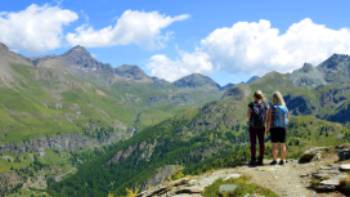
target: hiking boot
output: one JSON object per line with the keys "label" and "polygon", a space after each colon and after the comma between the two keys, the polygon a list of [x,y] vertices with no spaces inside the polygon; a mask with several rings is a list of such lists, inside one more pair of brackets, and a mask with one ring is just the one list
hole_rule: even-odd
{"label": "hiking boot", "polygon": [[279,165],[284,165],[285,164],[284,160],[280,160]]}
{"label": "hiking boot", "polygon": [[249,161],[248,166],[255,167],[257,164],[258,163],[254,160],[250,160],[250,163]]}
{"label": "hiking boot", "polygon": [[264,164],[263,165],[263,160],[259,160],[256,164],[258,166],[263,166]]}
{"label": "hiking boot", "polygon": [[278,163],[276,162],[278,161],[274,160],[269,164],[272,165],[276,165]]}

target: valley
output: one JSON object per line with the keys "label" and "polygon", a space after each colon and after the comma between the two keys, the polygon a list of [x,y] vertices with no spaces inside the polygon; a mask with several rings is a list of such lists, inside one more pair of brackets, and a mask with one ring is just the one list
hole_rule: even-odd
{"label": "valley", "polygon": [[0,193],[15,196],[27,195],[64,196],[106,196],[110,193],[120,196],[126,194],[126,188],[143,190],[172,178],[190,175],[198,175],[213,170],[244,165],[248,157],[248,140],[246,118],[246,107],[251,100],[252,93],[258,89],[263,90],[269,98],[273,91],[280,90],[284,93],[287,105],[292,115],[288,136],[289,158],[297,158],[307,149],[317,146],[332,146],[349,143],[350,137],[350,90],[350,57],[346,55],[334,54],[319,65],[304,64],[302,68],[286,74],[272,72],[260,77],[254,77],[246,83],[232,84],[222,87],[209,77],[199,74],[191,74],[171,83],[148,75],[136,65],[112,66],[98,61],[83,47],[77,46],[60,55],[37,58],[28,58],[9,50],[5,45],[1,44],[0,49],[0,183]]}

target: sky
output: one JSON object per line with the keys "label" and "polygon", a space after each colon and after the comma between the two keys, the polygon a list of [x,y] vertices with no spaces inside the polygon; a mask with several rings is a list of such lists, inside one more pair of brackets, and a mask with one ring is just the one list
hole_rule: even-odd
{"label": "sky", "polygon": [[313,0],[304,1],[298,0],[288,1],[268,0],[246,0],[242,1],[224,0],[207,1],[193,0],[103,0],[96,1],[88,0],[53,0],[49,1],[37,0],[15,0],[0,2],[0,42],[4,43],[12,50],[30,57],[36,57],[46,55],[61,54],[73,46],[78,45],[86,47],[97,60],[116,66],[123,64],[135,64],[140,66],[146,73],[169,81],[173,81],[192,73],[201,73],[209,76],[222,85],[229,83],[236,83],[247,80],[254,75],[260,76],[272,71],[287,73],[299,68],[306,62],[316,65],[323,61],[334,53],[350,54],[350,12],[348,12],[350,1],[342,0],[327,1]]}

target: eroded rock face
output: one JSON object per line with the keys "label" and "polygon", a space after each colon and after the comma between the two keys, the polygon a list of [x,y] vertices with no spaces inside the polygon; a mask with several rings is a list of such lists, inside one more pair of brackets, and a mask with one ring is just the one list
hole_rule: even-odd
{"label": "eroded rock face", "polygon": [[157,143],[157,141],[149,142],[144,141],[139,144],[132,145],[127,147],[127,148],[120,150],[113,156],[111,160],[108,161],[108,164],[116,164],[129,158],[132,156],[134,156],[138,158],[138,160],[143,161],[149,161],[151,158],[156,147]]}
{"label": "eroded rock face", "polygon": [[36,152],[40,153],[45,149],[51,149],[57,151],[73,151],[78,150],[84,148],[105,145],[121,140],[123,137],[117,132],[115,132],[107,138],[103,139],[98,139],[79,134],[69,134],[52,136],[35,139],[27,140],[20,143],[0,145],[0,153],[10,152],[13,153]]}
{"label": "eroded rock face", "polygon": [[285,98],[287,106],[290,111],[293,115],[297,115],[304,114],[302,115],[311,114],[314,109],[313,105],[312,107],[311,105],[305,97],[301,96],[295,96],[287,95]]}
{"label": "eroded rock face", "polygon": [[328,120],[338,122],[345,123],[350,121],[350,115],[349,117],[350,111],[350,104],[347,104],[349,105],[343,107],[340,111],[333,115],[327,117]]}

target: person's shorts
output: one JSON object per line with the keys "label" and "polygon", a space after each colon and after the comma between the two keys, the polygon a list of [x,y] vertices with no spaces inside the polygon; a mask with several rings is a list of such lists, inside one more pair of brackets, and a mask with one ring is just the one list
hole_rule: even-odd
{"label": "person's shorts", "polygon": [[274,143],[285,143],[286,141],[286,130],[287,129],[278,127],[276,128],[272,128],[270,129],[271,137],[271,142]]}

